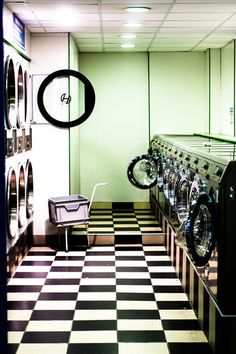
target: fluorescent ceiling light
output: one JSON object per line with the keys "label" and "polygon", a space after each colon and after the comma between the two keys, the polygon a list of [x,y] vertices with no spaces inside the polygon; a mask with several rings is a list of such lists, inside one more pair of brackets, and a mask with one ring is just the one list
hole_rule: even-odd
{"label": "fluorescent ceiling light", "polygon": [[125,23],[124,26],[127,27],[140,27],[143,25],[141,23],[135,22],[128,22],[130,23]]}
{"label": "fluorescent ceiling light", "polygon": [[72,8],[65,5],[61,5],[63,6],[59,6],[53,15],[55,19],[57,22],[62,24],[63,25],[68,24],[66,25],[71,25],[75,23],[76,21],[76,12]]}
{"label": "fluorescent ceiling light", "polygon": [[135,45],[130,43],[125,43],[120,46],[123,48],[131,48],[135,47]]}
{"label": "fluorescent ceiling light", "polygon": [[129,39],[136,38],[136,34],[123,34],[119,36],[122,38]]}
{"label": "fluorescent ceiling light", "polygon": [[133,6],[129,7],[126,7],[125,10],[132,13],[144,13],[149,11],[152,9],[149,7],[135,6],[131,7]]}

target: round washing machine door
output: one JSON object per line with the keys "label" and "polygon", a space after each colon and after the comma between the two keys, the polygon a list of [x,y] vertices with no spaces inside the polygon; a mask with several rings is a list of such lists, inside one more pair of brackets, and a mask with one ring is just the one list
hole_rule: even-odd
{"label": "round washing machine door", "polygon": [[21,227],[23,226],[26,221],[26,192],[25,175],[25,171],[23,165],[20,165],[19,169],[18,184],[18,226]]}
{"label": "round washing machine door", "polygon": [[25,101],[24,82],[24,76],[23,72],[22,67],[21,65],[18,66],[17,77],[17,127],[19,128],[23,127],[24,123],[24,118],[25,118],[24,114],[25,104],[24,99]]}
{"label": "round washing machine door", "polygon": [[5,104],[6,124],[8,129],[10,129],[16,127],[16,94],[15,73],[15,69],[13,61],[10,57],[8,57],[5,66]]}
{"label": "round washing machine door", "polygon": [[13,239],[16,235],[18,227],[17,218],[17,179],[15,171],[13,168],[10,168],[8,172],[7,181],[7,191],[6,189],[7,195],[6,197],[7,201],[7,227],[8,235],[9,239]]}
{"label": "round washing machine door", "polygon": [[173,169],[172,163],[171,162],[169,158],[167,158],[163,167],[163,190],[165,199],[168,200],[169,196],[169,180],[171,172]]}
{"label": "round washing machine door", "polygon": [[175,163],[170,166],[170,172],[168,178],[168,197],[169,201],[172,206],[174,205],[175,195],[175,186],[176,176],[178,172],[178,167]]}
{"label": "round washing machine door", "polygon": [[187,220],[189,212],[189,195],[190,183],[189,176],[186,171],[183,170],[180,174],[182,175],[179,177],[175,187],[175,208],[178,220],[180,224],[184,223]]}
{"label": "round washing machine door", "polygon": [[210,258],[215,244],[215,236],[216,214],[216,207],[214,198],[210,196],[206,193],[201,193],[197,199],[195,204],[192,205],[189,218],[186,225],[186,241],[189,253],[194,263],[198,266],[202,266],[206,265]]}
{"label": "round washing machine door", "polygon": [[202,182],[197,174],[195,174],[193,179],[190,185],[189,200],[189,209],[192,210],[197,201],[198,198],[200,194],[203,190],[203,186]]}
{"label": "round washing machine door", "polygon": [[33,175],[33,171],[32,164],[29,159],[28,161],[27,159],[26,170],[26,209],[27,217],[28,219],[32,217],[33,216],[34,208],[34,192]]}
{"label": "round washing machine door", "polygon": [[156,161],[157,171],[157,185],[160,190],[164,189],[163,188],[163,175],[165,167],[166,161],[166,159],[162,156]]}
{"label": "round washing machine door", "polygon": [[155,158],[147,154],[143,154],[145,155],[140,155],[134,158],[129,165],[127,171],[127,175],[130,182],[136,187],[142,189],[149,189],[155,186],[157,182],[157,167]]}

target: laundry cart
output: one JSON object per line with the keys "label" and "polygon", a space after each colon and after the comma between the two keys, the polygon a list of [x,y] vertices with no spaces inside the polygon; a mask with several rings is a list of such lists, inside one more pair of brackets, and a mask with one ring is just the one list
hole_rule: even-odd
{"label": "laundry cart", "polygon": [[57,226],[57,227],[61,227],[65,228],[65,245],[66,253],[68,250],[68,228],[73,225],[84,224],[86,225],[86,229],[87,241],[88,247],[90,247],[89,234],[88,236],[89,213],[89,203],[87,198],[81,195],[77,194],[78,195],[73,195],[58,197],[50,198],[48,201],[49,212],[49,216],[50,222]]}
{"label": "laundry cart", "polygon": [[87,243],[89,248],[90,246],[89,236],[88,233],[89,215],[92,204],[97,187],[101,186],[105,186],[108,184],[105,182],[95,184],[92,193],[90,203],[87,198],[79,194],[52,198],[48,199],[49,215],[49,221],[58,227],[65,227],[65,245],[66,253],[68,250],[68,228],[73,225],[84,224],[86,225],[86,229]]}

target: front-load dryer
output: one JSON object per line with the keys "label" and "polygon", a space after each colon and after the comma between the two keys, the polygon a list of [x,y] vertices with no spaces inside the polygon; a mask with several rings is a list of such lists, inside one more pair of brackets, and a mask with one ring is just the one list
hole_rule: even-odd
{"label": "front-load dryer", "polygon": [[156,185],[157,181],[157,167],[155,158],[148,154],[144,154],[136,157],[131,161],[127,169],[127,175],[130,182],[136,187],[142,189],[149,189]]}

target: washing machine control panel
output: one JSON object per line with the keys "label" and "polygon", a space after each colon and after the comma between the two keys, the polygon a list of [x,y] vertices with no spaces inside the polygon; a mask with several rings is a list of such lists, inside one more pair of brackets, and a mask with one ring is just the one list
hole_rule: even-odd
{"label": "washing machine control panel", "polygon": [[210,160],[200,159],[199,164],[199,174],[207,178],[208,179],[209,179],[212,173],[213,167],[213,162],[209,161]]}
{"label": "washing machine control panel", "polygon": [[224,173],[225,167],[224,165],[219,163],[215,163],[214,166],[214,167],[212,175],[212,179],[213,179],[218,182],[219,182]]}

